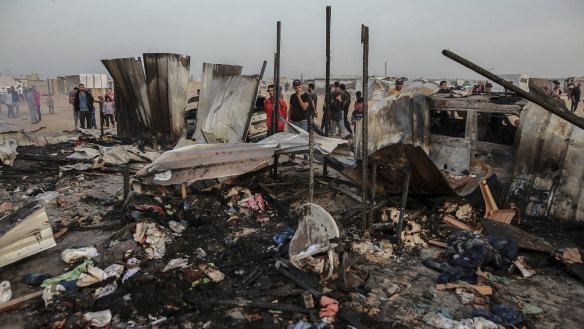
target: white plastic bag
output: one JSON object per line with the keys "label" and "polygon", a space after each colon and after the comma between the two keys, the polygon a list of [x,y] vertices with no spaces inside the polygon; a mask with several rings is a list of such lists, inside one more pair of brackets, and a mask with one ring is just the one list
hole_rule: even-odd
{"label": "white plastic bag", "polygon": [[88,260],[99,255],[96,248],[92,247],[83,247],[85,248],[71,249],[67,249],[62,252],[61,257],[62,260],[67,263],[72,263],[79,260]]}

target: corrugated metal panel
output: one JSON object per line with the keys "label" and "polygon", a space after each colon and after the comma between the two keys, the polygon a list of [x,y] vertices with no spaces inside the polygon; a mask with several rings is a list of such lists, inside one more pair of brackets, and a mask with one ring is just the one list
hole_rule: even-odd
{"label": "corrugated metal panel", "polygon": [[222,78],[207,117],[202,127],[202,132],[205,138],[208,143],[237,143],[241,142],[246,126],[249,113],[250,105],[255,99],[259,82],[259,75],[245,76],[237,75],[239,76],[230,76]]}
{"label": "corrugated metal panel", "polygon": [[510,205],[517,205],[526,215],[539,216],[553,216],[561,219],[584,220],[584,163],[584,131],[534,104],[528,103],[521,114],[519,143],[514,153],[514,168],[513,179],[510,186],[507,201]]}
{"label": "corrugated metal panel", "polygon": [[199,143],[206,143],[205,137],[203,135],[201,129],[205,121],[213,103],[223,77],[234,76],[240,75],[242,70],[242,66],[219,64],[203,63],[201,78],[201,89],[200,100],[198,104],[197,115],[197,121],[195,131],[192,138]]}
{"label": "corrugated metal panel", "polygon": [[149,139],[151,135],[151,112],[147,88],[141,62],[139,58],[120,58],[118,59],[101,60],[103,64],[115,81],[115,89],[116,96],[115,100],[118,120],[117,133],[119,138],[130,140],[134,138],[145,139]]}
{"label": "corrugated metal panel", "polygon": [[[187,146],[163,153],[158,159],[139,171],[136,175],[143,178],[144,184],[171,185],[185,182],[190,183],[198,180],[240,175],[244,173],[252,171],[257,168],[272,163],[275,147],[271,145],[249,144],[200,144]],[[161,174],[167,172],[169,176],[162,178],[156,174]]]}
{"label": "corrugated metal panel", "polygon": [[158,142],[165,144],[172,143],[185,136],[185,125],[184,110],[187,100],[187,91],[190,66],[190,56],[183,56],[178,54],[160,53],[143,54],[146,79],[148,87],[150,104],[152,111],[152,128]]}

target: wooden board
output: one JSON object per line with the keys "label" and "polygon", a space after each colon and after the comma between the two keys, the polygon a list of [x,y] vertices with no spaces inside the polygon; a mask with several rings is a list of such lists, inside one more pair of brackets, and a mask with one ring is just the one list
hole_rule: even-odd
{"label": "wooden board", "polygon": [[449,216],[445,216],[443,219],[444,222],[454,227],[459,229],[463,229],[469,231],[473,231],[473,228],[461,222],[456,220],[453,218]]}
{"label": "wooden board", "polygon": [[437,290],[442,290],[456,288],[467,288],[471,287],[483,295],[492,295],[492,287],[488,286],[481,286],[477,285],[463,284],[447,283],[445,284],[437,284],[436,287]]}
{"label": "wooden board", "polygon": [[429,240],[428,243],[430,244],[444,248],[448,248],[448,247],[446,243],[434,240]]}
{"label": "wooden board", "polygon": [[547,253],[553,252],[556,248],[552,245],[544,240],[533,236],[526,232],[512,225],[496,221],[486,219],[482,219],[482,223],[486,234],[494,236],[510,237],[516,240],[520,248]]}
{"label": "wooden board", "polygon": [[38,291],[16,299],[0,304],[0,312],[3,312],[10,309],[18,307],[21,304],[25,302],[42,296],[43,292],[43,290]]}

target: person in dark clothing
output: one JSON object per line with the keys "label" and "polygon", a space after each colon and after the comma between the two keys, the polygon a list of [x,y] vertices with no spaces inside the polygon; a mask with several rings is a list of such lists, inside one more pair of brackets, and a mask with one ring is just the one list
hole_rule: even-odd
{"label": "person in dark clothing", "polygon": [[12,95],[12,100],[15,110],[16,118],[20,117],[19,116],[19,96],[18,92],[13,85],[10,90],[10,91]]}
{"label": "person in dark clothing", "polygon": [[350,94],[346,91],[346,87],[343,83],[339,86],[343,93],[342,95],[343,103],[343,118],[346,132],[350,134],[352,133],[351,125],[349,122],[348,117],[349,107],[351,102],[351,98]]}
{"label": "person in dark clothing", "polygon": [[[289,121],[294,125],[308,132],[308,125],[309,103],[312,102],[309,95],[303,92],[302,88],[302,84],[300,80],[297,79],[293,81],[293,86],[295,93],[291,95],[289,105],[290,103]],[[304,154],[304,159],[303,164],[308,164],[308,154]],[[295,154],[290,154],[290,162],[295,162]]]}
{"label": "person in dark clothing", "polygon": [[341,93],[337,92],[334,96],[333,102],[331,105],[332,127],[332,131],[333,137],[335,134],[338,127],[339,136],[344,139],[345,132],[343,118],[344,103],[343,102]]}
{"label": "person in dark clothing", "polygon": [[449,87],[448,89],[447,81],[444,81],[444,80],[440,82],[440,88],[438,92],[439,93],[450,94],[451,91]]}
{"label": "person in dark clothing", "polygon": [[79,91],[74,96],[74,107],[75,111],[79,111],[80,126],[84,129],[86,128],[90,128],[92,123],[92,116],[93,104],[94,100],[91,93],[86,92],[84,84],[79,84]]}
{"label": "person in dark clothing", "polygon": [[581,82],[578,82],[574,88],[572,88],[570,96],[571,102],[571,113],[575,113],[577,109],[581,94]]}

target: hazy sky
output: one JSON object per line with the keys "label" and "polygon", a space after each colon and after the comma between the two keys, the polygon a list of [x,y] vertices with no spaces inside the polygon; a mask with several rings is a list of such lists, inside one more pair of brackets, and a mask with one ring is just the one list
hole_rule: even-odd
{"label": "hazy sky", "polygon": [[388,61],[388,75],[414,77],[475,77],[472,72],[440,54],[442,49],[448,49],[496,73],[527,73],[537,77],[583,76],[584,50],[584,0],[518,0],[448,1],[427,0],[331,1],[303,0],[288,1],[234,0],[230,1],[126,0],[75,1],[63,0],[0,0],[0,25],[3,32],[0,37],[0,72],[16,74],[36,72],[44,78],[77,73],[107,73],[99,59],[138,56],[145,52],[173,52],[191,56],[191,74],[198,78],[203,62],[244,65],[244,74],[259,73],[263,59],[268,60],[266,76],[273,77],[273,55],[276,45],[276,20],[282,21],[281,75],[291,78],[325,76],[325,5],[332,5],[331,70],[332,75],[353,75],[362,73],[361,23],[370,27],[369,73],[384,75],[384,62]]}

